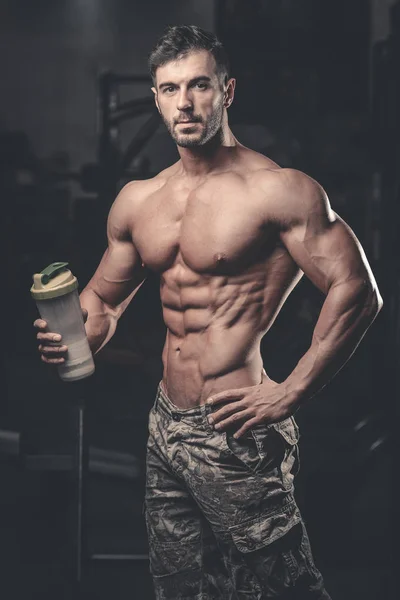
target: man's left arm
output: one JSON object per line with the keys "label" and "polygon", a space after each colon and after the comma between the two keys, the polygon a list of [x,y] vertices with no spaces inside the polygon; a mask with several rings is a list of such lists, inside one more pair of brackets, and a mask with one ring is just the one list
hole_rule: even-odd
{"label": "man's left arm", "polygon": [[236,438],[253,426],[261,423],[278,421],[294,413],[301,404],[323,388],[342,367],[352,355],[382,306],[382,299],[361,245],[347,224],[331,210],[327,196],[319,184],[302,173],[291,170],[281,170],[282,181],[275,199],[276,221],[280,230],[280,238],[294,260],[307,276],[326,296],[314,330],[310,347],[284,382],[278,384],[267,377],[257,386],[243,390],[243,394],[224,397],[224,393],[217,394],[209,401],[213,405],[225,400],[234,400],[231,407],[224,407],[215,413],[216,429],[223,429],[237,422],[238,428]]}
{"label": "man's left arm", "polygon": [[331,210],[326,194],[319,184],[301,173],[292,172],[288,175],[295,180],[288,187],[289,205],[293,206],[296,188],[298,209],[293,211],[294,217],[281,229],[281,239],[295,261],[313,283],[327,295],[314,330],[310,347],[284,383],[287,403],[296,407],[319,391],[344,365],[354,352],[369,327],[377,315],[383,303],[373,275],[361,245],[348,225]]}

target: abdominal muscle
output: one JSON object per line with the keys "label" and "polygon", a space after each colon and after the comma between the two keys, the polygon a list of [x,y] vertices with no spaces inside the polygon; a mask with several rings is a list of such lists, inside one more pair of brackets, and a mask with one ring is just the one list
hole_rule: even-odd
{"label": "abdominal muscle", "polygon": [[178,267],[163,275],[161,287],[161,297],[167,333],[163,354],[163,388],[173,403],[183,409],[203,404],[211,394],[229,389],[240,388],[259,384],[262,378],[263,366],[260,350],[260,343],[264,334],[271,325],[282,304],[298,280],[291,271],[278,286],[269,284],[268,269],[260,265],[249,272],[231,277],[199,276],[191,271],[183,276]]}
{"label": "abdominal muscle", "polygon": [[204,334],[191,334],[184,338],[177,338],[168,331],[163,354],[164,371],[163,376],[163,388],[173,403],[179,407],[186,408],[203,404],[211,394],[229,389],[246,387],[260,383],[262,370],[262,361],[259,349],[259,344],[252,344],[253,348],[249,347],[247,356],[240,351],[245,335],[239,331],[239,327],[235,327],[234,331],[216,332],[211,331]]}

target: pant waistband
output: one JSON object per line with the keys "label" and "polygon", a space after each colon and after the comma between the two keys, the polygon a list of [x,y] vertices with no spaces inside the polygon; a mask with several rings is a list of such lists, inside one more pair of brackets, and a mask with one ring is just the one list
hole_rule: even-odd
{"label": "pant waistband", "polygon": [[194,425],[195,424],[204,425],[208,428],[212,429],[208,423],[207,418],[212,411],[212,407],[205,404],[191,408],[181,408],[176,406],[169,398],[164,390],[161,381],[157,390],[155,405],[154,408],[156,412],[159,410],[169,416],[172,420],[189,422]]}

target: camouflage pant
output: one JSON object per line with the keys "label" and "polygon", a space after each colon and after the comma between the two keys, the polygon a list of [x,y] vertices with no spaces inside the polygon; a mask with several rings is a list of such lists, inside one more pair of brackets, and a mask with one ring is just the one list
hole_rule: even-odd
{"label": "camouflage pant", "polygon": [[157,600],[178,600],[251,599],[278,598],[282,600],[329,600],[321,575],[315,567],[305,527],[293,495],[293,480],[298,468],[298,428],[293,418],[254,429],[242,438],[235,440],[231,433],[217,433],[207,423],[210,407],[202,406],[189,409],[180,409],[174,406],[159,387],[154,407],[150,412],[145,509],[149,543],[150,564]]}

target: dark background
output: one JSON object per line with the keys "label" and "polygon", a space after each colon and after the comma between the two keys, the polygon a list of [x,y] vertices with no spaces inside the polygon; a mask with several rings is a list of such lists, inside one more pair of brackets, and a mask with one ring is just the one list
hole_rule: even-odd
{"label": "dark background", "polygon": [[[296,494],[308,527],[316,562],[322,571],[333,600],[394,600],[395,483],[394,430],[397,413],[397,353],[399,346],[399,274],[397,230],[399,219],[399,84],[400,2],[393,0],[148,0],[44,0],[37,2],[4,0],[0,7],[1,54],[0,139],[1,238],[3,242],[3,329],[0,419],[0,587],[3,600],[47,598],[152,598],[142,507],[147,418],[161,373],[161,350],[164,333],[155,276],[146,282],[122,319],[117,333],[107,348],[96,357],[96,374],[82,384],[65,384],[39,361],[32,324],[37,315],[29,293],[32,275],[53,261],[66,260],[84,287],[104,250],[106,215],[118,189],[129,179],[150,177],[176,160],[177,151],[153,111],[145,58],[167,24],[193,23],[216,32],[228,48],[238,92],[230,112],[230,125],[240,141],[286,166],[302,169],[324,185],[334,209],[350,224],[364,247],[384,298],[385,306],[355,354],[334,381],[297,414],[302,462]],[[292,294],[262,345],[267,372],[278,381],[283,380],[307,349],[323,298],[305,279]],[[77,524],[79,419],[82,415],[89,466],[84,475],[83,533],[80,539]],[[83,543],[82,561],[78,562],[79,538]]]}

